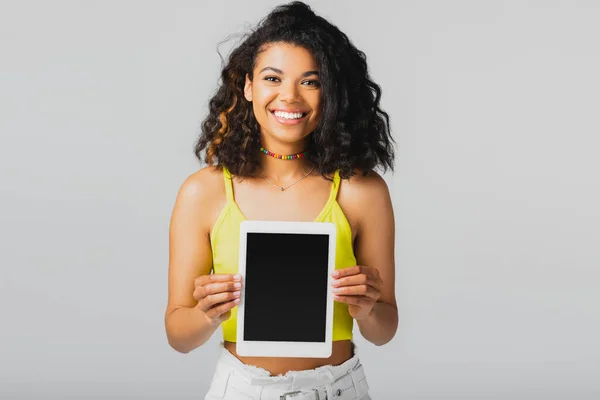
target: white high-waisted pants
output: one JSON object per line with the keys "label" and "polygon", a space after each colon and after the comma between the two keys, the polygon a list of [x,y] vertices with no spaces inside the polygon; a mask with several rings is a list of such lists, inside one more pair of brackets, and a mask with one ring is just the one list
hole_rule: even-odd
{"label": "white high-waisted pants", "polygon": [[221,345],[221,352],[209,391],[204,400],[370,400],[368,393],[369,388],[362,365],[358,358],[356,346],[354,346],[354,354],[352,358],[338,366],[327,365],[312,370],[290,371],[284,375],[272,376],[267,370],[254,366],[244,364]]}

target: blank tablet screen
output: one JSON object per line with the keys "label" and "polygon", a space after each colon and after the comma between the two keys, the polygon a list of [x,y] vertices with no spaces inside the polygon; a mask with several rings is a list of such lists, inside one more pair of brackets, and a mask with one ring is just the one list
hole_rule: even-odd
{"label": "blank tablet screen", "polygon": [[247,233],[244,309],[244,340],[251,341],[325,342],[328,275],[329,236],[324,234],[268,233]]}

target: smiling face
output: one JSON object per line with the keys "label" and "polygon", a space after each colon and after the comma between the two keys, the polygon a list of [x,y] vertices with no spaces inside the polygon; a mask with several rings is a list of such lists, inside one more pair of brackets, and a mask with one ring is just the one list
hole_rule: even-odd
{"label": "smiling face", "polygon": [[274,152],[283,151],[299,152],[304,150],[307,143],[308,136],[317,126],[320,118],[321,90],[316,61],[310,52],[304,48],[285,43],[278,43],[267,44],[266,50],[259,54],[256,61],[252,81],[246,76],[244,94],[247,100],[253,102],[253,110],[257,121],[261,128],[261,135],[264,147]]}

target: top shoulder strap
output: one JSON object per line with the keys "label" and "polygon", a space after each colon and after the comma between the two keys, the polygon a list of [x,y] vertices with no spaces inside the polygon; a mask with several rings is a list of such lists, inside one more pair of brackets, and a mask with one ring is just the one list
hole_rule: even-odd
{"label": "top shoulder strap", "polygon": [[232,180],[230,172],[227,168],[227,167],[223,166],[223,173],[226,195],[228,202],[232,202],[233,200],[233,191]]}
{"label": "top shoulder strap", "polygon": [[341,181],[339,173],[339,170],[336,170],[334,174],[332,188],[331,187],[330,197],[330,201],[336,199],[340,184]]}

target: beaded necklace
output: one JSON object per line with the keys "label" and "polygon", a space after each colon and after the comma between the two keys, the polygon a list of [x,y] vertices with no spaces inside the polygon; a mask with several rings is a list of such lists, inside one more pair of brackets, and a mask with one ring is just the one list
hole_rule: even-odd
{"label": "beaded necklace", "polygon": [[291,155],[281,155],[273,153],[269,151],[262,147],[260,147],[260,151],[270,156],[275,158],[284,160],[288,160],[305,157],[307,155],[308,151],[306,151],[299,153]]}
{"label": "beaded necklace", "polygon": [[[281,155],[273,153],[269,151],[262,147],[260,147],[260,151],[270,156],[275,158],[284,160],[288,160],[305,157],[307,155],[308,151],[303,152],[291,155]],[[281,191],[284,191],[301,181],[311,174],[315,167],[314,165],[311,170],[301,178],[287,187],[283,187],[274,183],[262,175],[261,177],[265,180],[270,183]]]}

